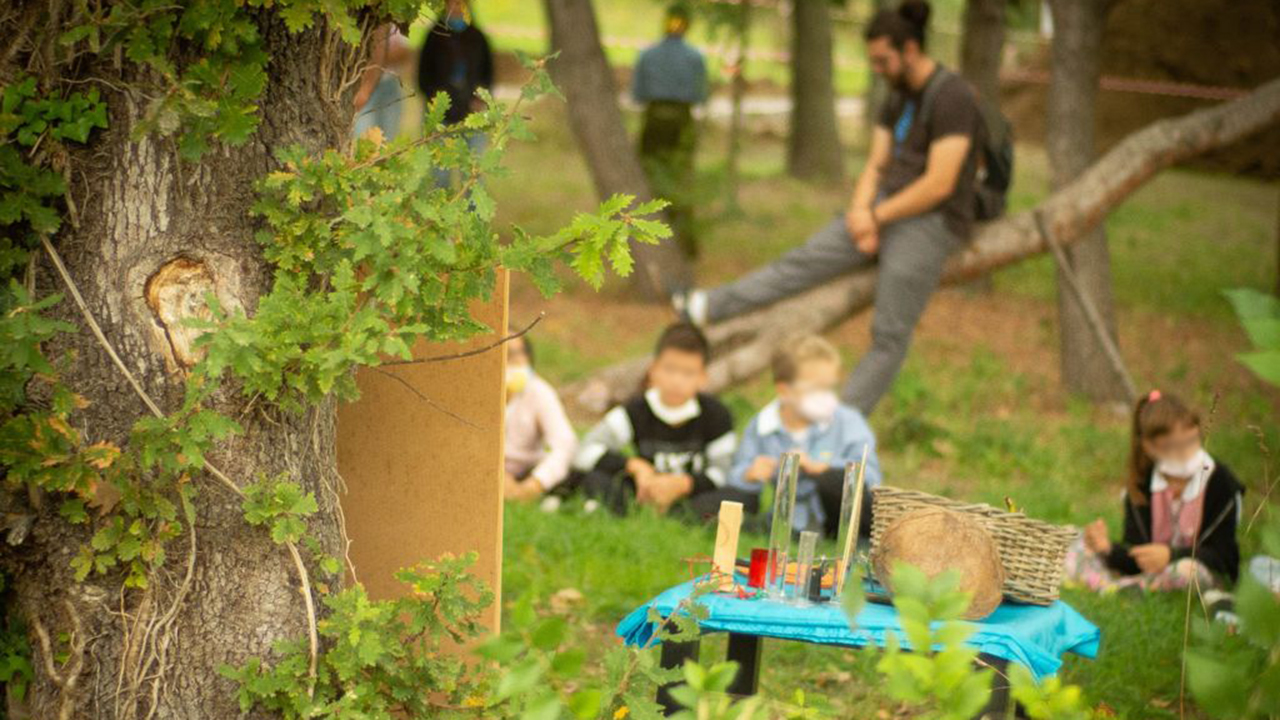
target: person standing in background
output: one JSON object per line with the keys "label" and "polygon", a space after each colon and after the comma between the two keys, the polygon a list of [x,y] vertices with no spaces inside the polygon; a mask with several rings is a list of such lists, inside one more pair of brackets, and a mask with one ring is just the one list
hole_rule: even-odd
{"label": "person standing in background", "polygon": [[[485,107],[475,92],[480,88],[491,89],[493,84],[493,58],[487,38],[474,24],[469,4],[466,0],[448,0],[444,14],[428,31],[419,59],[418,82],[425,104],[442,92],[449,96],[450,104],[443,121],[448,125],[459,124],[468,114]],[[483,134],[471,133],[466,138],[473,155],[484,151],[487,140]],[[439,187],[449,186],[451,180],[449,170],[439,169],[436,173],[436,182]]]}
{"label": "person standing in background", "polygon": [[406,39],[393,24],[386,24],[375,30],[369,66],[363,74],[354,101],[356,112],[354,128],[354,137],[362,137],[372,126],[380,128],[385,142],[394,139],[399,130],[404,93],[399,71],[411,53]]}
{"label": "person standing in background", "polygon": [[697,256],[697,245],[693,230],[692,196],[694,192],[696,135],[697,130],[692,113],[692,106],[704,102],[707,95],[707,78],[704,58],[700,52],[684,40],[691,19],[686,9],[677,3],[666,14],[664,38],[640,54],[633,74],[632,95],[635,102],[644,106],[644,119],[639,148],[640,157],[655,194],[670,201],[669,215],[675,239],[685,254],[690,258]]}

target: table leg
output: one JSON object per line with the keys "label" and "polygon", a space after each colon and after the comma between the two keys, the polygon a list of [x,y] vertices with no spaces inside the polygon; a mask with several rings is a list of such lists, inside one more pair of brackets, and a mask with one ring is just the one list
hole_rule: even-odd
{"label": "table leg", "polygon": [[[699,660],[700,642],[699,637],[685,643],[669,641],[661,643],[660,666],[664,669],[681,668],[684,664],[685,660],[690,659],[696,662]],[[669,694],[670,689],[683,683],[683,679],[659,687],[657,692],[656,701],[666,716],[673,715],[683,708]]]}
{"label": "table leg", "polygon": [[763,640],[760,636],[734,633],[729,633],[726,660],[737,662],[739,667],[734,680],[727,690],[728,694],[747,696],[756,694],[758,687]]}
{"label": "table leg", "polygon": [[[991,695],[987,704],[977,717],[979,719],[1003,720],[1009,716],[1009,706],[1013,701],[1010,694],[1010,684],[1007,672],[1009,660],[981,652],[978,657],[978,666],[988,666],[994,669],[995,673],[992,682]],[[1014,718],[1026,718],[1020,705],[1014,708]]]}

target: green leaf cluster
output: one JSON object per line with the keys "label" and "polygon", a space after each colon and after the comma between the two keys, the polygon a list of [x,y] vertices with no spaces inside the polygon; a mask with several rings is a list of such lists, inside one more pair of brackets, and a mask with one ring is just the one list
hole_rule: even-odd
{"label": "green leaf cluster", "polygon": [[299,484],[280,478],[255,482],[243,488],[244,494],[242,504],[245,520],[253,526],[268,525],[272,540],[278,544],[300,541],[307,530],[306,518],[317,511],[318,507],[313,493],[304,493]]}
{"label": "green leaf cluster", "polygon": [[[1193,645],[1186,653],[1188,684],[1198,704],[1214,717],[1244,720],[1257,720],[1280,717],[1280,594],[1274,593],[1250,573],[1244,572],[1237,587],[1235,601],[1235,613],[1239,619],[1238,630],[1223,623],[1197,617]],[[1273,518],[1260,531],[1262,554],[1280,558],[1280,521]]]}
{"label": "green leaf cluster", "polygon": [[1275,386],[1280,386],[1280,298],[1254,289],[1237,289],[1224,292],[1232,304],[1255,350],[1238,355],[1238,359],[1261,379]]}
{"label": "green leaf cluster", "polygon": [[[630,196],[615,196],[593,213],[580,213],[569,226],[549,236],[534,236],[513,227],[511,242],[503,244],[493,225],[495,208],[484,179],[504,172],[499,161],[507,141],[527,133],[518,111],[493,102],[456,127],[442,124],[448,98],[442,94],[428,105],[425,137],[385,145],[375,135],[358,140],[351,154],[330,150],[314,156],[295,146],[279,151],[280,169],[263,178],[254,210],[266,223],[257,236],[265,256],[276,268],[271,291],[260,299],[252,315],[241,308],[225,308],[209,297],[213,320],[196,324],[207,331],[198,342],[207,355],[196,373],[214,381],[233,374],[245,392],[294,409],[333,393],[346,400],[355,397],[354,368],[410,359],[410,346],[420,338],[435,342],[461,340],[489,330],[470,313],[475,302],[490,297],[499,267],[528,272],[545,293],[559,288],[554,267],[563,260],[594,286],[602,282],[606,263],[621,275],[631,272],[630,242],[655,242],[669,233],[665,226],[648,217],[662,208],[658,201],[636,205]],[[436,187],[435,172],[442,168],[456,171],[463,179],[458,187]],[[488,151],[473,155],[466,142],[470,133],[484,133],[492,139]],[[540,67],[530,85],[537,88],[548,81]]]}
{"label": "green leaf cluster", "polygon": [[485,694],[493,685],[487,667],[468,663],[458,654],[447,650],[455,644],[472,640],[482,631],[478,612],[492,602],[492,593],[468,571],[476,556],[472,554],[461,558],[445,556],[435,562],[400,571],[396,577],[407,586],[405,594],[396,600],[371,600],[360,584],[323,598],[327,611],[319,624],[322,646],[314,682],[309,677],[309,652],[306,640],[288,640],[275,648],[280,659],[269,668],[257,657],[238,667],[224,666],[220,672],[237,683],[240,707],[278,713],[282,718],[433,718],[474,713],[490,701]]}
{"label": "green leaf cluster", "polygon": [[978,650],[964,643],[974,631],[973,625],[960,619],[971,602],[972,594],[959,590],[959,576],[953,571],[930,578],[914,566],[899,564],[892,570],[893,598],[905,636],[907,651],[897,633],[887,635],[886,652],[876,668],[886,679],[886,690],[891,697],[921,707],[923,717],[959,720],[974,717],[990,699],[992,674],[990,669],[975,669]]}
{"label": "green leaf cluster", "polygon": [[0,88],[0,278],[8,278],[25,263],[37,233],[53,233],[61,227],[61,213],[58,202],[66,191],[63,176],[51,167],[52,159],[65,153],[65,142],[86,143],[93,129],[107,127],[107,112],[96,88],[71,93],[42,92],[33,76],[21,76]]}

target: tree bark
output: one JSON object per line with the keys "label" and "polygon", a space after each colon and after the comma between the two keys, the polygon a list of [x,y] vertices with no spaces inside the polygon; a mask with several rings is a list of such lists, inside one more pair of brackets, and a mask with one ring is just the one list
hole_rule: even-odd
{"label": "tree bark", "polygon": [[833,70],[832,27],[829,0],[795,0],[792,9],[793,28],[791,50],[791,89],[792,103],[787,162],[789,175],[807,180],[839,181],[844,175],[844,159],[839,138],[835,104],[835,91]]}
{"label": "tree bark", "polygon": [[750,0],[738,0],[738,8],[732,25],[736,43],[736,57],[734,70],[730,85],[731,99],[731,114],[728,132],[728,148],[726,160],[725,202],[727,214],[734,215],[741,213],[738,194],[740,182],[740,161],[745,122],[743,106],[746,92],[745,68],[749,45],[751,10]]}
{"label": "tree bark", "polygon": [[1005,13],[1007,0],[967,0],[963,20],[960,54],[960,73],[975,89],[984,104],[992,108],[999,108],[999,77],[1005,37]]}
{"label": "tree bark", "polygon": [[[617,99],[617,87],[602,46],[591,0],[543,0],[551,32],[552,49],[560,55],[551,65],[553,77],[566,96],[571,126],[586,161],[598,195],[603,200],[617,194],[629,194],[644,202],[653,197],[646,175],[627,134]],[[636,263],[634,286],[648,300],[664,300],[674,291],[688,286],[692,274],[687,262],[675,243],[665,242],[657,245],[637,245],[632,248]]]}
{"label": "tree bark", "polygon": [[[1050,0],[1055,30],[1052,43],[1052,80],[1049,90],[1047,125],[1047,149],[1051,167],[1051,189],[1060,189],[1080,174],[1095,158],[1095,103],[1101,71],[1101,47],[1106,16],[1112,0]],[[1087,316],[1065,286],[1066,282],[1059,270],[1058,293],[1061,374],[1066,389],[1098,401],[1126,400],[1125,388],[1111,368],[1102,349],[1092,333]],[[1068,263],[1105,323],[1107,333],[1116,340],[1116,326],[1109,251],[1104,229],[1100,226],[1066,251]]]}
{"label": "tree bark", "polygon": [[[1036,208],[981,226],[969,248],[949,261],[942,280],[952,284],[1048,251],[1034,223],[1034,212],[1041,212],[1055,237],[1064,247],[1080,243],[1118,205],[1159,171],[1194,156],[1234,142],[1280,121],[1280,80],[1275,80],[1242,98],[1178,118],[1159,121],[1131,135]],[[709,369],[709,391],[719,391],[764,369],[777,342],[784,336],[799,332],[821,332],[870,305],[874,298],[876,269],[856,272],[758,311],[709,327],[706,332],[716,352]],[[564,397],[582,414],[601,412],[634,392],[647,365],[645,358],[621,362],[564,389]]]}
{"label": "tree bark", "polygon": [[[868,66],[867,73],[868,81],[863,110],[864,118],[864,123],[862,143],[863,147],[869,147],[872,130],[875,126],[879,117],[881,109],[889,94],[889,88],[884,80]],[[871,16],[883,9],[893,6],[892,0],[872,0],[870,11]]]}
{"label": "tree bark", "polygon": [[[196,165],[179,161],[175,143],[133,131],[147,108],[140,99],[164,92],[151,73],[129,63],[115,68],[109,57],[84,61],[85,75],[113,81],[99,85],[110,113],[110,129],[67,160],[78,221],[66,223],[54,242],[74,282],[108,340],[151,398],[167,413],[181,407],[190,351],[180,320],[211,291],[227,306],[252,309],[271,278],[253,233],[260,224],[250,213],[256,181],[279,166],[272,153],[295,142],[315,151],[345,144],[351,117],[349,95],[341,95],[338,61],[354,59],[333,33],[318,28],[294,35],[278,21],[264,20],[261,31],[272,50],[268,86],[259,104],[262,122],[256,137],[240,148],[217,147]],[[195,478],[197,520],[188,537],[169,543],[167,561],[145,589],[124,588],[120,571],[75,581],[69,562],[95,529],[67,524],[52,502],[37,503],[35,524],[25,544],[4,550],[3,561],[12,574],[18,611],[31,629],[35,676],[27,700],[33,718],[241,718],[233,683],[217,674],[223,664],[241,665],[249,656],[270,657],[276,640],[307,636],[306,611],[290,555],[263,529],[246,524],[238,497],[203,473]],[[238,485],[281,474],[315,494],[321,509],[309,520],[309,532],[326,552],[341,557],[334,437],[334,406],[330,401],[296,414],[251,404],[237,393],[225,393],[213,402],[214,409],[238,421],[244,431],[208,457]],[[47,257],[40,257],[36,275],[38,295],[63,294],[57,314],[80,329],[45,348],[55,358],[74,353],[63,380],[91,403],[75,417],[88,442],[126,444],[132,423],[149,412],[100,345]]]}
{"label": "tree bark", "polygon": [[[1005,37],[1005,15],[1007,0],[967,0],[964,11],[960,53],[960,73],[976,90],[985,116],[992,117],[1000,109],[999,80]],[[970,282],[967,286],[971,291],[990,292],[995,288],[990,274],[985,274]],[[988,132],[995,131],[998,127],[997,123],[987,122]]]}

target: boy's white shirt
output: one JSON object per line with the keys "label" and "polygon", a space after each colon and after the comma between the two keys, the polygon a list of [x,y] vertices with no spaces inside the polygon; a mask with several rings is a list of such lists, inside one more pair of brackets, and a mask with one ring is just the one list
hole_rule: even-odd
{"label": "boy's white shirt", "polygon": [[696,395],[680,405],[674,407],[665,405],[661,399],[660,391],[656,388],[649,388],[644,395],[647,404],[654,415],[668,425],[673,427],[681,425],[701,415],[701,407]]}
{"label": "boy's white shirt", "polygon": [[826,431],[832,423],[810,423],[801,432],[803,440],[797,437],[797,433],[785,427],[781,417],[781,400],[777,397],[759,411],[756,421],[758,434],[762,436],[767,436],[781,431],[785,432],[803,445],[815,431],[819,433]]}

